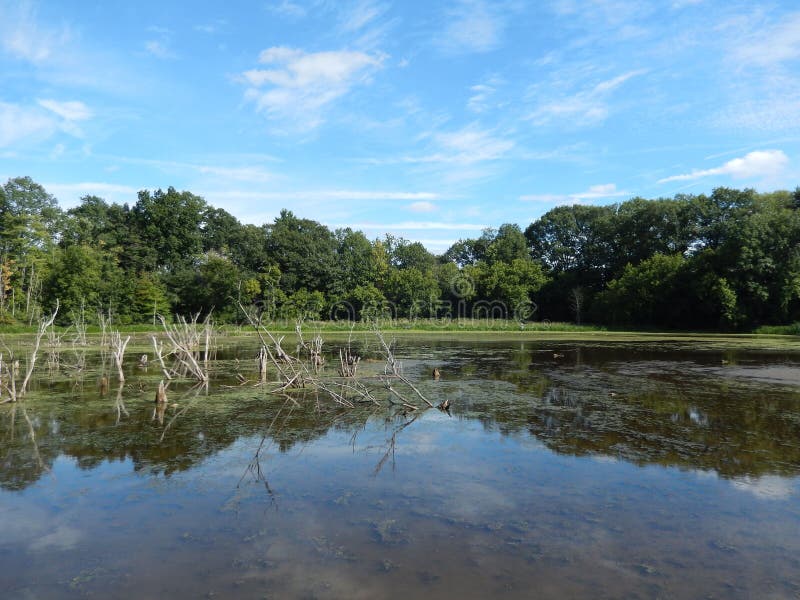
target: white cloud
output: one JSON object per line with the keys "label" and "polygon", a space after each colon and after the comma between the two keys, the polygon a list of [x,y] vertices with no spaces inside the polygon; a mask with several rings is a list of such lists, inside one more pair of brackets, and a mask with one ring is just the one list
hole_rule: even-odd
{"label": "white cloud", "polygon": [[428,201],[420,201],[412,203],[407,208],[413,212],[422,213],[427,213],[434,212],[438,209],[436,205]]}
{"label": "white cloud", "polygon": [[202,174],[214,175],[229,180],[262,183],[275,179],[273,174],[259,167],[225,167],[196,165],[192,167]]}
{"label": "white cloud", "polygon": [[[171,176],[178,174],[182,176],[190,176],[203,175],[208,176],[198,183],[208,186],[213,183],[223,186],[236,182],[265,183],[279,178],[276,174],[260,165],[254,163],[267,161],[272,162],[278,161],[275,157],[263,154],[223,154],[205,156],[206,163],[196,163],[142,158],[113,155],[101,155],[97,157],[127,164],[142,165],[154,168]],[[239,165],[229,165],[234,161],[238,161]],[[246,161],[251,164],[241,164]]]}
{"label": "white cloud", "polygon": [[33,108],[28,108],[13,104],[0,102],[0,147],[5,147],[25,141],[46,139],[58,130],[58,123],[46,112]]}
{"label": "white cloud", "polygon": [[[737,98],[728,106],[720,110],[711,121],[716,127],[728,131],[735,129],[768,133],[782,133],[792,130],[800,130],[800,87],[797,83],[787,86],[775,86],[771,83],[756,86],[760,89],[770,89],[772,94],[762,94],[755,98]],[[778,89],[781,93],[773,93]]]}
{"label": "white cloud", "polygon": [[768,177],[780,174],[788,164],[789,160],[785,153],[780,150],[763,150],[750,152],[743,157],[730,160],[718,167],[701,170],[696,169],[689,173],[670,176],[659,180],[659,184],[677,181],[688,181],[710,176],[728,175],[736,179],[746,179],[758,177]]}
{"label": "white cloud", "polygon": [[354,32],[373,22],[388,10],[388,5],[371,0],[358,0],[354,5],[343,10],[340,20],[340,26],[344,32]]}
{"label": "white cloud", "polygon": [[618,190],[616,184],[610,183],[606,184],[599,184],[590,186],[587,190],[580,192],[568,194],[533,194],[520,196],[520,200],[526,201],[548,203],[578,203],[601,199],[629,196],[631,193],[623,190]]}
{"label": "white cloud", "polygon": [[149,40],[145,42],[144,47],[147,53],[157,58],[165,60],[172,59],[176,59],[177,55],[169,48],[168,43],[164,40]]}
{"label": "white cloud", "polygon": [[17,58],[37,64],[44,63],[53,56],[57,47],[62,45],[69,40],[70,34],[68,28],[51,29],[41,26],[36,19],[36,13],[31,2],[23,1],[18,3],[6,2],[0,2],[0,45],[5,52]]}
{"label": "white cloud", "polygon": [[735,45],[732,54],[733,59],[741,66],[750,66],[769,67],[800,58],[800,13],[795,13],[791,15],[782,17],[778,23],[770,27],[760,27],[747,38],[743,40],[739,39]]}
{"label": "white cloud", "polygon": [[228,22],[224,19],[218,19],[213,22],[198,24],[193,27],[194,30],[201,33],[205,33],[211,35],[218,33],[227,26]]}
{"label": "white cloud", "polygon": [[61,205],[66,208],[76,205],[83,196],[94,195],[101,197],[111,202],[131,202],[136,200],[136,196],[139,189],[130,186],[101,182],[80,182],[76,183],[48,183],[42,184],[47,191],[59,199]]}
{"label": "white cloud", "polygon": [[299,3],[288,0],[282,0],[278,2],[272,2],[267,5],[267,10],[285,17],[292,18],[300,18],[305,17],[307,13],[307,9]]}
{"label": "white cloud", "polygon": [[609,98],[613,92],[629,80],[643,74],[645,70],[633,70],[610,79],[599,82],[588,89],[573,94],[547,99],[524,118],[539,126],[547,125],[556,121],[561,122],[568,122],[573,125],[583,126],[599,124],[609,116],[611,110]]}
{"label": "white cloud", "polygon": [[317,201],[340,200],[373,201],[390,200],[421,201],[428,201],[440,198],[440,194],[429,192],[387,191],[383,190],[358,190],[336,189],[328,190],[323,189],[319,190],[288,191],[284,192],[257,192],[230,190],[208,192],[208,196],[223,197],[228,200],[267,201]]}
{"label": "white cloud", "polygon": [[454,54],[467,53],[481,53],[490,51],[499,46],[505,25],[505,19],[499,14],[497,3],[492,4],[481,0],[461,0],[455,7],[449,10],[446,16],[447,22],[445,30],[438,43],[445,52]]}
{"label": "white cloud", "polygon": [[481,129],[474,125],[470,125],[458,131],[436,134],[434,138],[438,145],[453,158],[454,162],[471,163],[502,158],[515,146],[514,142],[510,139],[495,136],[492,132]]}
{"label": "white cloud", "polygon": [[99,182],[81,182],[68,184],[62,183],[53,183],[44,185],[46,188],[56,195],[56,191],[64,193],[81,193],[85,194],[90,193],[98,194],[107,193],[138,193],[137,189],[130,186]]}
{"label": "white cloud", "polygon": [[426,154],[383,158],[372,158],[361,160],[366,163],[378,165],[397,164],[445,164],[470,165],[478,163],[503,159],[514,149],[515,143],[512,139],[500,136],[488,130],[482,129],[475,124],[471,124],[459,130],[448,132],[429,133],[424,136],[430,139],[431,152]]}
{"label": "white cloud", "polygon": [[471,87],[470,90],[474,93],[469,99],[467,103],[468,110],[477,113],[481,113],[487,111],[489,107],[488,101],[495,91],[494,87],[484,84],[479,84]]}
{"label": "white cloud", "polygon": [[349,92],[354,86],[368,82],[371,74],[381,67],[384,57],[348,50],[308,53],[299,49],[284,47],[271,47],[260,54],[259,63],[274,67],[266,69],[255,69],[244,72],[241,77],[249,85],[245,97],[255,102],[257,109],[266,113],[270,118],[289,120],[300,129],[312,129],[322,123],[324,110],[336,100]]}
{"label": "white cloud", "polygon": [[342,225],[336,225],[336,227],[352,227],[353,229],[386,230],[453,230],[476,231],[481,231],[487,227],[485,224],[471,224],[427,221],[423,222],[419,221],[407,221],[398,223],[361,223]]}
{"label": "white cloud", "polygon": [[93,113],[84,103],[77,101],[71,101],[61,102],[50,99],[40,99],[36,102],[44,108],[56,114],[67,121],[82,121],[91,118]]}
{"label": "white cloud", "polygon": [[161,26],[151,25],[146,28],[146,31],[157,34],[162,35],[171,35],[172,31],[169,28]]}

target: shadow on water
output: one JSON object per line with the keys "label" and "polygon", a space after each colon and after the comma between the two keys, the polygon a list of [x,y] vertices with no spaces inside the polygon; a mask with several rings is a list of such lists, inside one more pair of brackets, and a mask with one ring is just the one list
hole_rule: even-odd
{"label": "shadow on water", "polygon": [[405,372],[431,400],[450,400],[449,412],[363,405],[348,410],[308,391],[285,398],[258,387],[253,345],[230,348],[218,354],[207,389],[171,381],[166,404],[152,401],[161,375],[157,368],[131,364],[123,386],[104,372],[102,358],[84,354],[78,360],[52,364],[23,402],[0,406],[0,519],[15,525],[0,532],[0,557],[8,564],[0,585],[18,597],[189,597],[238,594],[249,597],[399,597],[414,593],[434,597],[538,596],[620,597],[723,595],[745,597],[767,588],[774,597],[790,597],[800,591],[800,543],[788,533],[800,525],[797,502],[800,467],[800,353],[688,348],[681,344],[401,341],[396,352],[404,358]]}

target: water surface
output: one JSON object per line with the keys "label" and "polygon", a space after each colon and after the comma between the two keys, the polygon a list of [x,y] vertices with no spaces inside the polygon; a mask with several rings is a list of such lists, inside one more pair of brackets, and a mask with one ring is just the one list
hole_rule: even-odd
{"label": "water surface", "polygon": [[[348,410],[309,393],[292,402],[236,380],[236,372],[254,380],[253,343],[220,352],[208,392],[192,390],[189,382],[172,384],[165,414],[155,414],[152,400],[159,372],[130,365],[125,386],[100,389],[102,367],[92,355],[82,371],[70,366],[70,353],[40,379],[26,401],[0,408],[0,587],[4,598],[324,598],[737,597],[796,598],[800,592],[800,356],[791,350],[754,351],[658,343],[401,340],[397,349],[409,377],[435,402],[450,398],[450,413],[367,406]],[[442,371],[441,381],[429,377],[434,365]]]}

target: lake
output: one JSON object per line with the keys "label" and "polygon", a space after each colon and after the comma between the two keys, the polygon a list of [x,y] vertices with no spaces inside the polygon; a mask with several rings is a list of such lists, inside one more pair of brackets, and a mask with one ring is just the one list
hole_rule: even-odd
{"label": "lake", "polygon": [[[651,598],[656,597],[797,598],[800,593],[800,351],[794,347],[747,349],[685,341],[657,342],[547,341],[533,335],[513,341],[399,336],[395,351],[407,376],[435,405],[448,398],[450,412],[368,404],[345,408],[309,390],[293,392],[294,401],[256,386],[255,341],[223,341],[214,362],[209,390],[194,389],[188,380],[170,384],[168,406],[159,412],[152,401],[161,371],[127,356],[126,383],[118,388],[114,371],[95,353],[62,349],[58,362],[44,359],[30,396],[0,409],[0,591],[8,599],[105,598]],[[377,354],[375,346],[359,341],[366,372]],[[341,343],[329,342],[329,371]],[[107,370],[109,387],[99,382]]]}

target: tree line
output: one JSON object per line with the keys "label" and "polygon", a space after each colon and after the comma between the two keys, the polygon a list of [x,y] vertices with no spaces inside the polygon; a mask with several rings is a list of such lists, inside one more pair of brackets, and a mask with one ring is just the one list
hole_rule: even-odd
{"label": "tree line", "polygon": [[213,312],[217,321],[240,321],[240,305],[255,306],[268,317],[325,319],[385,316],[414,318],[495,317],[534,320],[572,321],[618,326],[733,330],[800,320],[800,190],[766,193],[717,187],[712,193],[653,200],[638,198],[606,206],[557,206],[522,230],[516,223],[484,230],[478,238],[460,240],[438,257],[420,243],[389,235],[372,240],[348,227],[334,230],[284,209],[271,224],[241,224],[234,216],[185,190],[142,190],[133,205],[110,203],[96,196],[84,196],[76,207],[61,211],[55,198],[29,177],[10,178],[0,189],[0,323],[30,323],[60,300],[62,319],[94,320],[98,313],[109,314],[119,323],[150,323],[156,314]]}

